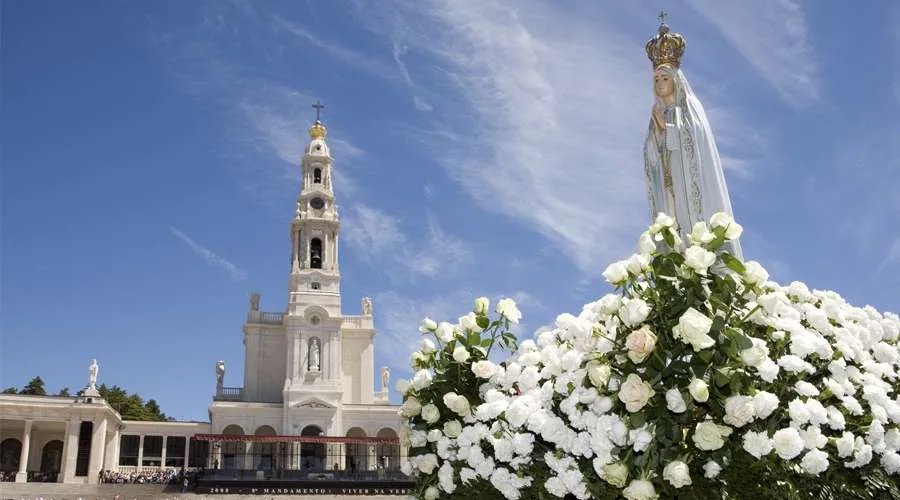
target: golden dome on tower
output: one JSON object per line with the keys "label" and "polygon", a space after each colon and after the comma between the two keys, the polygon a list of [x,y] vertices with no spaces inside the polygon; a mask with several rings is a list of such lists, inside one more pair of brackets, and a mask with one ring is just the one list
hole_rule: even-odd
{"label": "golden dome on tower", "polygon": [[309,130],[309,134],[312,139],[318,139],[323,138],[327,135],[327,131],[326,127],[322,124],[320,120],[317,119],[313,126]]}

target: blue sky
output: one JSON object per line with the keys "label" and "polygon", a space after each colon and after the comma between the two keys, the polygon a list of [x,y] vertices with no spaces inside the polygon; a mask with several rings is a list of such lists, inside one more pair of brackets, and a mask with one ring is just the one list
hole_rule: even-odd
{"label": "blue sky", "polygon": [[476,295],[517,297],[523,310],[525,335],[609,291],[600,274],[608,262],[630,255],[647,220],[641,153],[652,101],[650,64],[642,50],[661,6],[670,12],[669,24],[688,39],[682,67],[708,112],[721,151],[746,258],[760,261],[778,282],[804,281],[816,288],[836,290],[853,303],[900,311],[900,155],[900,5],[876,0],[850,11],[842,2],[688,0],[659,2],[491,1],[242,1],[70,2],[32,0],[2,2],[2,330],[0,386],[20,386],[39,374],[51,390],[83,387],[91,357],[99,359],[100,380],[157,399],[165,412],[180,419],[205,419],[215,384],[214,361],[227,361],[226,386],[242,385],[242,325],[251,291],[260,291],[264,311],[284,310],[289,266],[289,225],[299,184],[299,162],[316,99],[324,101],[343,228],[340,253],[345,314],[358,314],[362,295],[374,297],[377,366],[390,365],[395,379],[404,375],[421,315],[452,320],[467,311]]}

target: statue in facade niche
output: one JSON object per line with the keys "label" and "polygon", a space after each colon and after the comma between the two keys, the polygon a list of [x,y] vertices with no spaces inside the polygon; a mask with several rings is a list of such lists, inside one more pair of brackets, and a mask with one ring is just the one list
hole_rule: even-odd
{"label": "statue in facade niche", "polygon": [[259,309],[260,299],[261,297],[259,293],[255,292],[253,292],[250,297],[250,309],[253,311],[258,311]]}
{"label": "statue in facade niche", "polygon": [[316,372],[320,370],[320,350],[319,341],[317,338],[313,338],[310,343],[309,364],[309,370],[312,371],[316,371]]}
{"label": "statue in facade niche", "polygon": [[372,316],[372,301],[370,297],[363,297],[362,302],[362,311],[363,315],[368,316]]}

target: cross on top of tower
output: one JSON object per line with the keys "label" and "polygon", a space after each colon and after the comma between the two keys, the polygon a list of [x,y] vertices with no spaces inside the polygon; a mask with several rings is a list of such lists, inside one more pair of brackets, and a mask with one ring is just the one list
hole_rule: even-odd
{"label": "cross on top of tower", "polygon": [[325,128],[322,124],[320,120],[320,116],[321,110],[326,106],[317,100],[312,106],[316,111],[316,121],[310,129],[309,134],[312,139],[323,138],[326,136],[327,132]]}
{"label": "cross on top of tower", "polygon": [[325,108],[325,105],[320,103],[321,102],[317,100],[316,102],[312,104],[312,107],[316,109],[316,121],[318,122],[320,119],[320,114],[321,110]]}

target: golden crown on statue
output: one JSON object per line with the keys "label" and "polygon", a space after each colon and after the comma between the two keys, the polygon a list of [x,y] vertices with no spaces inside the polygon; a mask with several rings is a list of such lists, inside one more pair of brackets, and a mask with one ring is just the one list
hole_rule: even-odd
{"label": "golden crown on statue", "polygon": [[662,12],[659,17],[661,22],[657,34],[647,42],[645,47],[647,55],[653,64],[654,69],[662,65],[667,65],[678,68],[686,46],[685,38],[680,34],[670,32],[668,25],[665,22],[666,13]]}

